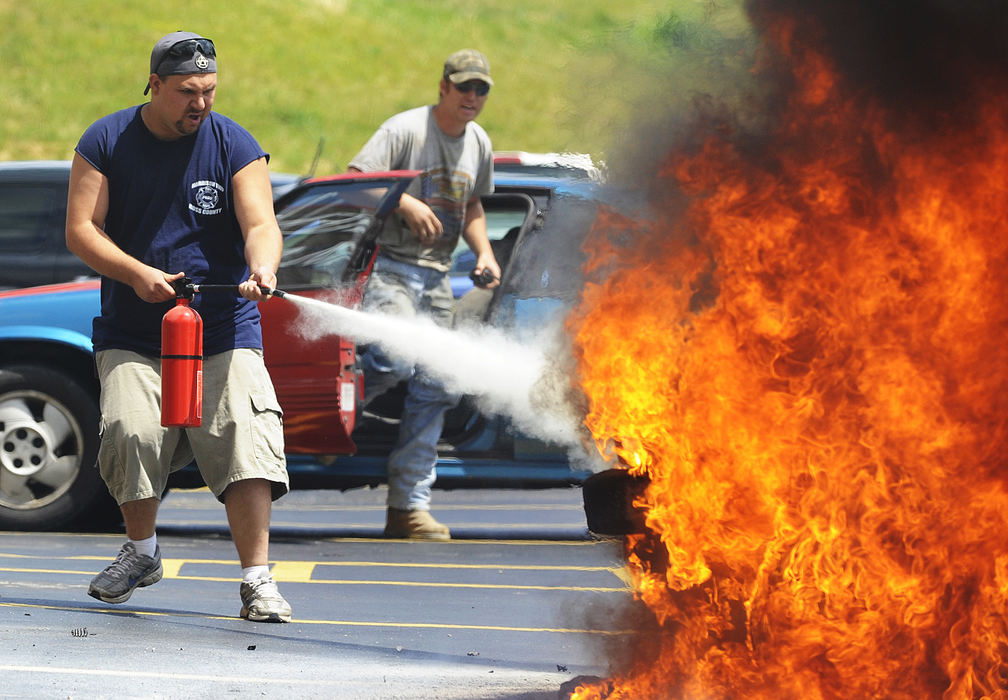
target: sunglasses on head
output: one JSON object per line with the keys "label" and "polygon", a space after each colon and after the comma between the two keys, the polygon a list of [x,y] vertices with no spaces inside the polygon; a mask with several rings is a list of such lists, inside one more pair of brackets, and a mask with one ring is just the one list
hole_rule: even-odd
{"label": "sunglasses on head", "polygon": [[215,48],[212,40],[204,38],[190,39],[183,40],[172,45],[166,52],[165,57],[178,58],[184,58],[191,57],[197,51],[208,57],[215,57]]}
{"label": "sunglasses on head", "polygon": [[453,83],[454,87],[461,93],[468,93],[474,91],[478,97],[487,95],[490,89],[490,85],[483,81],[474,79],[461,83]]}

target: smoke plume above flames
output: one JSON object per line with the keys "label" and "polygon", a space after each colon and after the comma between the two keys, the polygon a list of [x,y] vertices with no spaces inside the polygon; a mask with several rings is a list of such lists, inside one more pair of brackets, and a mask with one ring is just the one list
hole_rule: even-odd
{"label": "smoke plume above flames", "polygon": [[728,105],[702,99],[686,124],[665,135],[666,153],[650,175],[655,222],[600,216],[587,242],[589,283],[569,323],[589,410],[586,422],[598,444],[652,482],[643,498],[648,534],[627,537],[626,548],[637,596],[653,613],[655,624],[603,683],[584,685],[575,698],[1008,698],[1008,194],[1008,5],[999,2],[752,0],[745,7],[758,37],[752,93]]}

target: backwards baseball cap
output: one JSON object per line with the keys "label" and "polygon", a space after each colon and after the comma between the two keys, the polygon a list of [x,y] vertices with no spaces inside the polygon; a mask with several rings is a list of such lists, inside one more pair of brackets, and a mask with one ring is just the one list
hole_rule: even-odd
{"label": "backwards baseball cap", "polygon": [[[212,41],[192,32],[177,31],[160,38],[152,50],[150,62],[150,73],[161,76],[182,75],[217,72],[215,47]],[[148,94],[150,87],[149,81],[143,94]]]}
{"label": "backwards baseball cap", "polygon": [[486,57],[481,53],[473,49],[464,49],[453,53],[444,63],[444,76],[452,82],[458,84],[473,79],[481,80],[490,85],[494,84],[490,76],[490,66]]}

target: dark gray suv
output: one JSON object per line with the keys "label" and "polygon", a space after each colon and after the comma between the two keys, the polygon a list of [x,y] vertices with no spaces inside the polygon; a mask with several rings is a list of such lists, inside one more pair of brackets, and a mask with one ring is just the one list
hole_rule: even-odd
{"label": "dark gray suv", "polygon": [[0,288],[15,288],[69,281],[94,275],[93,271],[79,259],[68,251],[65,245],[65,232],[66,206],[70,168],[70,161],[24,161],[20,162],[0,162]]}
{"label": "dark gray suv", "polygon": [[[88,266],[67,250],[65,243],[66,207],[71,161],[40,161],[0,161],[0,289],[18,288],[73,281],[96,275]],[[301,178],[292,174],[270,173],[275,197],[295,185]]]}

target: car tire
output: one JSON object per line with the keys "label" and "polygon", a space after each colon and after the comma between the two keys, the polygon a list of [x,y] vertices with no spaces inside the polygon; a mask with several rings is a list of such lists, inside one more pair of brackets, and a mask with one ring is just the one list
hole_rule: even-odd
{"label": "car tire", "polygon": [[0,529],[33,531],[70,529],[100,532],[121,522],[119,510],[109,494],[96,465],[99,440],[99,409],[96,397],[71,376],[51,368],[34,365],[19,365],[0,369]]}
{"label": "car tire", "polygon": [[647,532],[644,513],[633,505],[642,497],[649,483],[648,477],[640,475],[631,475],[628,470],[621,468],[613,468],[589,475],[582,484],[582,494],[588,529],[594,534],[620,536]]}

